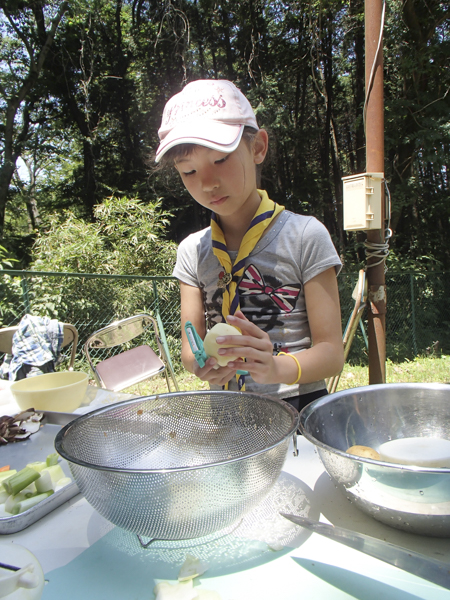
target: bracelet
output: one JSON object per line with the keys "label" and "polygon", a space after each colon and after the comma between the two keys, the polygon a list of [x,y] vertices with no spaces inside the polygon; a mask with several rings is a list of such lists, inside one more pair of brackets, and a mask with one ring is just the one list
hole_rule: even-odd
{"label": "bracelet", "polygon": [[276,356],[285,355],[295,360],[297,367],[298,371],[298,375],[295,381],[290,384],[286,384],[289,385],[293,385],[299,382],[301,375],[302,372],[300,364],[298,360],[294,354],[283,352],[279,352]]}

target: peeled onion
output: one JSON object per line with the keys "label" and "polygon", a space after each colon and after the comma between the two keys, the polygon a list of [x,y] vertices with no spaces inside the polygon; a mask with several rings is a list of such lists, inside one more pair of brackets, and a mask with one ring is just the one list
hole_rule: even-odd
{"label": "peeled onion", "polygon": [[213,326],[207,333],[203,342],[205,351],[208,356],[216,358],[218,366],[226,366],[230,362],[238,359],[240,355],[229,355],[223,356],[218,354],[218,350],[221,348],[228,348],[234,346],[230,344],[217,344],[216,339],[218,337],[230,335],[236,336],[237,335],[242,335],[240,331],[233,326],[226,323],[220,323]]}

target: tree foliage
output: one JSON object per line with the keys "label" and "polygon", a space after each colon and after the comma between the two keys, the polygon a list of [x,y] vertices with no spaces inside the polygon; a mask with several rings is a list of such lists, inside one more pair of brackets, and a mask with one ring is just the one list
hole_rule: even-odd
{"label": "tree foliage", "polygon": [[[161,198],[161,206],[172,214],[163,229],[174,242],[208,223],[208,213],[193,203],[174,174],[154,172],[150,166],[163,107],[169,97],[195,78],[228,78],[236,82],[255,107],[259,123],[270,131],[271,153],[263,172],[263,184],[273,199],[298,212],[316,215],[326,225],[349,269],[363,260],[360,235],[342,231],[342,176],[365,171],[363,112],[364,94],[364,2],[277,0],[225,0],[72,0],[59,21],[44,62],[32,87],[17,105],[13,137],[16,155],[24,157],[30,175],[11,178],[4,202],[6,213],[3,246],[14,249],[19,259],[27,255],[18,249],[36,235],[43,236],[52,213],[69,209],[79,228],[99,225],[109,197],[138,196],[145,205]],[[450,250],[446,235],[450,214],[448,171],[450,139],[449,5],[435,0],[392,0],[386,7],[384,36],[385,118],[385,171],[392,203],[393,267],[408,263],[450,268]],[[0,47],[1,125],[5,131],[9,106],[28,75],[32,56],[37,56],[54,17],[61,14],[64,5],[61,1],[3,2],[0,26],[4,35]],[[108,230],[113,244],[129,236],[128,231]],[[114,268],[123,269],[124,265],[113,261]],[[6,146],[1,155],[6,165]]]}
{"label": "tree foliage", "polygon": [[135,198],[119,197],[110,197],[94,208],[95,221],[89,222],[77,216],[71,211],[50,215],[48,226],[43,234],[38,234],[33,249],[34,261],[30,266],[34,270],[131,275],[170,275],[176,252],[176,245],[172,242],[164,239],[164,233],[170,214],[162,210],[160,201],[144,203]]}

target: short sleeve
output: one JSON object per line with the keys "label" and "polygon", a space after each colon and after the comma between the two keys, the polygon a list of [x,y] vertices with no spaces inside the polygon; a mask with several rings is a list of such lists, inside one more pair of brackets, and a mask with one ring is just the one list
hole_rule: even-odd
{"label": "short sleeve", "polygon": [[325,226],[315,218],[310,218],[302,233],[301,253],[302,277],[304,283],[331,267],[335,267],[336,275],[340,272],[342,265],[341,261],[337,253],[329,233]]}

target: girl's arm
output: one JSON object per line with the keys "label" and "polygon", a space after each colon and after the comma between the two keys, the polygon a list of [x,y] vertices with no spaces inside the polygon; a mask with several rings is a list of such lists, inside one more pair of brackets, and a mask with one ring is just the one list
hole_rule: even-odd
{"label": "girl's arm", "polygon": [[[339,296],[335,268],[330,268],[308,281],[304,287],[306,306],[313,347],[294,354],[301,365],[301,377],[299,383],[311,383],[335,375],[342,370],[344,360]],[[217,343],[235,343],[239,340],[239,354],[247,359],[245,367],[251,374],[253,379],[259,383],[293,383],[297,380],[298,368],[296,362],[288,356],[281,355],[275,358],[272,354],[272,344],[268,335],[259,328],[248,321],[240,311],[233,317],[228,317],[229,324],[239,327],[245,338],[233,338],[229,336],[217,339]],[[227,351],[224,347],[219,354],[233,353],[235,349]]]}
{"label": "girl's arm", "polygon": [[206,328],[205,311],[203,301],[203,295],[201,289],[184,283],[180,281],[182,346],[181,357],[184,367],[201,379],[217,385],[223,385],[232,379],[235,375],[237,369],[242,368],[242,361],[236,368],[222,367],[213,369],[217,362],[215,358],[209,358],[206,362],[206,364],[202,369],[198,364],[191,350],[184,328],[185,323],[189,320],[194,326],[200,337],[204,339],[206,332]]}
{"label": "girl's arm", "polygon": [[181,311],[181,321],[182,343],[181,359],[184,366],[189,372],[194,372],[194,363],[196,364],[195,358],[191,350],[184,327],[186,321],[191,321],[200,337],[204,339],[206,333],[205,312],[203,302],[202,292],[200,288],[194,287],[181,282],[180,283]]}
{"label": "girl's arm", "polygon": [[307,312],[313,346],[304,352],[297,353],[297,357],[301,356],[302,375],[301,382],[308,383],[336,375],[342,370],[344,363],[344,356],[339,295],[336,274],[334,267],[323,272],[306,283],[304,287]]}

